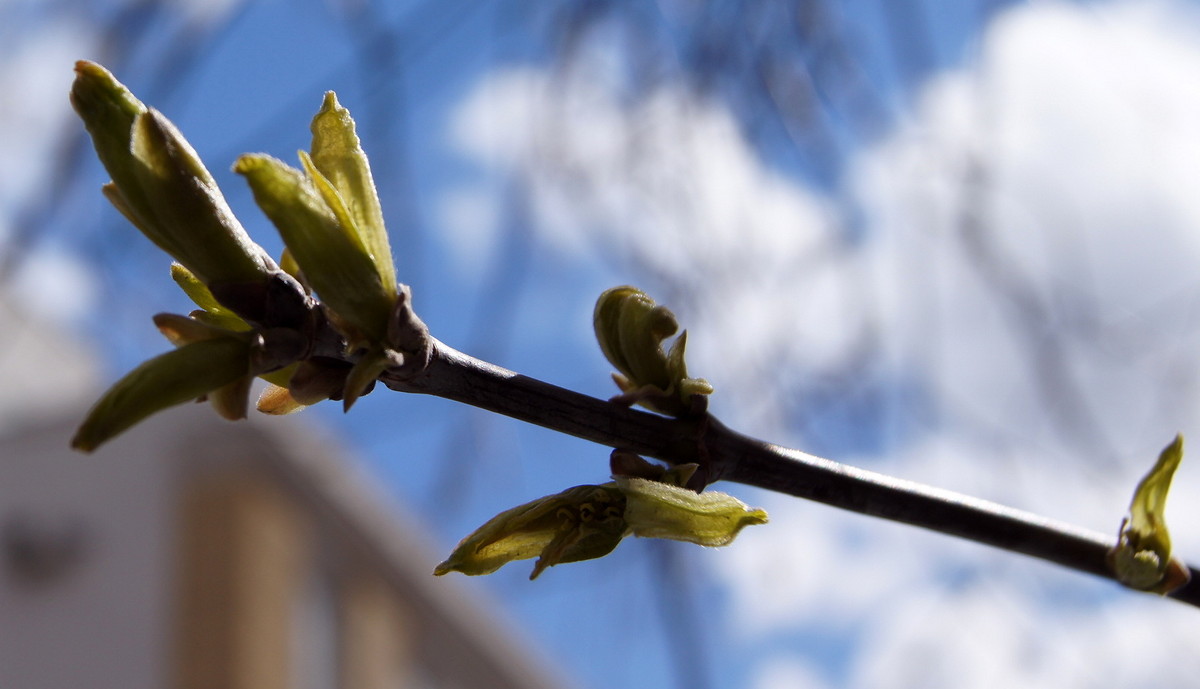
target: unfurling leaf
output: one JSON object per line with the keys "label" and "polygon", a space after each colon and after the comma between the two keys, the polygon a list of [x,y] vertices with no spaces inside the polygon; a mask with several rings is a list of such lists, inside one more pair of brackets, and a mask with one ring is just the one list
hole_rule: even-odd
{"label": "unfurling leaf", "polygon": [[371,390],[385,370],[396,379],[417,373],[430,360],[432,348],[428,332],[412,310],[408,289],[398,285],[378,195],[350,114],[329,91],[312,123],[312,155],[300,152],[301,171],[265,155],[243,155],[234,168],[248,180],[256,200],[286,242],[281,268],[248,237],[196,152],[166,116],[142,103],[107,70],[93,62],[79,61],[70,99],[93,139],[98,156],[113,179],[102,190],[113,205],[148,238],[176,259],[171,277],[200,308],[187,316],[160,314],[154,322],[178,350],[147,362],[120,381],[95,407],[74,441],[77,448],[89,450],[157,410],[191,398],[207,397],[222,417],[243,418],[253,377],[262,377],[272,384],[258,404],[265,413],[286,413],[323,399],[344,400],[346,409]]}
{"label": "unfurling leaf", "polygon": [[83,61],[76,63],[76,77],[71,93],[71,101],[91,135],[98,155],[114,182],[104,186],[105,196],[144,234],[206,284],[262,284],[277,268],[265,252],[249,238],[230,210],[214,180],[186,139],[163,115],[141,104],[109,71],[94,63]]}
{"label": "unfurling leaf", "polygon": [[[596,558],[609,554],[626,535],[680,540],[707,546],[727,546],[746,525],[767,523],[767,514],[761,510],[752,510],[732,496],[714,492],[700,494],[663,481],[617,476],[613,483],[580,486],[510,509],[496,516],[460,542],[448,559],[437,566],[435,575],[456,571],[471,575],[489,574],[510,561],[539,557],[530,578],[536,578],[547,566]],[[696,465],[684,465],[679,471],[668,470],[662,475],[665,481],[685,483]]]}
{"label": "unfurling leaf", "polygon": [[[321,109],[312,122],[312,154],[300,151],[301,170],[265,155],[245,155],[236,162],[234,170],[247,178],[259,206],[277,228],[286,243],[291,274],[300,273],[327,306],[328,315],[347,338],[351,350],[361,348],[388,350],[389,319],[398,300],[395,270],[381,210],[366,156],[362,150],[349,112],[339,105],[333,92],[327,93]],[[358,393],[349,390],[346,399],[353,400]]]}
{"label": "unfurling leaf", "polygon": [[233,169],[247,178],[257,203],[278,230],[305,278],[341,325],[352,332],[345,333],[349,338],[366,342],[377,342],[383,339],[395,298],[395,285],[384,285],[370,256],[356,233],[343,225],[338,213],[330,208],[309,177],[279,160],[265,155],[243,155]]}
{"label": "unfurling leaf", "polygon": [[688,377],[685,361],[686,332],[680,334],[666,354],[662,348],[663,340],[678,331],[678,324],[673,314],[665,307],[658,305],[645,293],[631,286],[622,286],[606,290],[597,301],[593,318],[596,337],[605,356],[620,372],[612,376],[623,394],[613,400],[626,403],[637,403],[660,413],[679,416],[694,412],[713,389],[706,380]]}
{"label": "unfurling leaf", "polygon": [[623,516],[624,496],[613,483],[602,485],[583,485],[512,508],[494,517],[459,543],[447,560],[437,566],[434,573],[439,576],[455,570],[468,575],[490,574],[511,561],[539,557],[530,578],[534,579],[547,567],[562,563],[597,558],[612,552],[626,532]]}
{"label": "unfurling leaf", "polygon": [[617,476],[616,483],[626,497],[625,520],[635,536],[679,540],[712,547],[728,545],[745,526],[768,523],[768,516],[764,510],[749,508],[739,500],[727,494],[713,491],[699,493],[664,482]]}
{"label": "unfurling leaf", "polygon": [[223,337],[198,340],[146,361],[115,383],[92,408],[71,442],[75,449],[89,452],[157,411],[199,398],[249,375],[251,345],[242,338]]}
{"label": "unfurling leaf", "polygon": [[1108,556],[1109,563],[1120,582],[1131,588],[1162,594],[1168,593],[1186,583],[1190,577],[1188,568],[1171,555],[1171,542],[1165,519],[1166,501],[1172,479],[1182,459],[1183,451],[1183,437],[1179,435],[1162,452],[1154,466],[1136,488],[1127,517],[1123,520],[1117,544]]}
{"label": "unfurling leaf", "polygon": [[213,326],[235,331],[247,330],[252,327],[233,311],[220,304],[206,285],[180,263],[173,263],[171,267],[171,277],[176,283],[200,309],[191,313],[191,317]]}
{"label": "unfurling leaf", "polygon": [[396,284],[395,269],[381,207],[366,154],[361,147],[355,124],[348,110],[339,104],[333,90],[325,94],[322,107],[311,123],[312,138],[311,159],[314,166],[337,192],[350,216],[364,246],[373,259],[382,284],[392,286]]}

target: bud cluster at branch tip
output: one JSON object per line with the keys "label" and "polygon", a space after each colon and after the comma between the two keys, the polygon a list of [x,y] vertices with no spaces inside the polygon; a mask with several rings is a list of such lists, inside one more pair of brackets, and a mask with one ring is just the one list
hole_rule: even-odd
{"label": "bud cluster at branch tip", "polygon": [[102,188],[106,197],[134,226],[177,261],[170,267],[173,280],[200,308],[187,316],[160,314],[154,322],[177,349],[148,361],[118,381],[93,407],[72,442],[75,448],[88,452],[156,411],[194,399],[209,399],[220,415],[232,419],[245,417],[251,383],[256,376],[270,381],[258,408],[267,413],[286,413],[324,399],[342,399],[346,408],[373,387],[380,374],[411,375],[428,363],[432,346],[427,330],[412,310],[409,289],[397,283],[379,199],[351,117],[330,91],[312,123],[312,154],[300,153],[302,172],[264,155],[243,155],[234,168],[246,178],[259,205],[280,232],[287,247],[280,266],[246,234],[195,151],[169,119],[145,105],[101,65],[79,61],[70,99],[92,138],[97,154],[113,180]]}

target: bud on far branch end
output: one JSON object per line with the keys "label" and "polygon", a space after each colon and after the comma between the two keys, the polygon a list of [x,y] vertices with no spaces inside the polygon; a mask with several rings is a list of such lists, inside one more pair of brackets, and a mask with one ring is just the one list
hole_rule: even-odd
{"label": "bud on far branch end", "polygon": [[1183,457],[1183,436],[1178,436],[1162,451],[1156,463],[1136,488],[1128,513],[1122,523],[1117,544],[1109,553],[1108,562],[1119,582],[1131,588],[1159,594],[1169,593],[1187,584],[1191,577],[1186,565],[1172,556],[1170,538],[1165,519],[1166,500],[1174,474]]}

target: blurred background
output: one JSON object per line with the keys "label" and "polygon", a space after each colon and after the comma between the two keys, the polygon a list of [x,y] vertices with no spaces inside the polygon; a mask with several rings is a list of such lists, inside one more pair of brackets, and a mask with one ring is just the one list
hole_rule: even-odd
{"label": "blurred background", "polygon": [[[741,431],[823,456],[978,496],[1115,534],[1136,482],[1176,432],[1200,438],[1200,3],[1183,0],[1031,1],[700,1],[8,0],[0,11],[0,461],[0,687],[32,687],[665,687],[692,688],[1094,687],[1191,687],[1200,673],[1200,613],[1015,555],[735,485],[719,487],[769,511],[773,521],[717,551],[635,539],[602,560],[556,567],[531,584],[525,562],[480,579],[426,576],[463,535],[505,508],[573,485],[607,480],[607,449],[440,400],[376,390],[345,416],[331,403],[293,417],[224,424],[202,406],[168,411],[91,458],[65,449],[75,424],[104,385],[166,347],[149,316],[193,308],[168,278],[168,260],[106,204],[98,189],[107,179],[66,100],[75,59],[95,59],[180,127],[206,161],[250,234],[277,256],[282,244],[229,166],[240,153],[262,151],[293,162],[326,89],[353,112],[379,186],[399,272],[434,335],[457,349],[522,373],[603,398],[616,392],[590,330],[591,305],[605,287],[634,283],[671,307],[689,331],[689,371],[714,383],[712,413]],[[1185,459],[1168,513],[1178,554],[1200,561],[1200,467]]]}

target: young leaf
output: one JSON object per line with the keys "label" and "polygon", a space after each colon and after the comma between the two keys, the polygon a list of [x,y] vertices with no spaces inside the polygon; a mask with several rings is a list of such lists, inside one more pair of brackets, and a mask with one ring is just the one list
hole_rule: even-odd
{"label": "young leaf", "polygon": [[249,375],[250,344],[239,338],[213,338],[196,341],[146,361],[114,384],[95,404],[72,440],[72,447],[82,451],[89,452],[154,413],[169,407],[196,399]]}
{"label": "young leaf", "polygon": [[553,565],[602,557],[612,551],[627,531],[622,516],[624,497],[613,483],[603,485],[583,485],[515,507],[499,514],[461,541],[448,558],[436,567],[434,574],[440,576],[454,570],[468,575],[490,574],[511,561],[539,557],[530,578],[534,579],[546,568]]}
{"label": "young leaf", "polygon": [[315,186],[310,177],[274,158],[263,155],[243,155],[235,164],[234,171],[246,177],[257,203],[278,230],[304,276],[340,324],[350,331],[345,333],[354,347],[383,341],[395,299],[395,285],[384,285],[373,261],[353,228],[346,227]]}
{"label": "young leaf", "polygon": [[396,281],[395,270],[381,207],[366,154],[361,147],[354,122],[348,110],[340,105],[333,90],[325,94],[322,107],[311,123],[312,139],[311,159],[315,167],[339,194],[366,249],[373,259],[382,282],[386,285],[394,285]]}
{"label": "young leaf", "polygon": [[[471,575],[489,574],[510,561],[539,557],[530,579],[536,578],[547,566],[596,558],[609,554],[626,534],[685,541],[706,546],[727,546],[746,525],[767,523],[766,512],[750,509],[734,497],[721,493],[696,493],[672,483],[685,483],[695,468],[694,464],[664,471],[660,481],[618,475],[613,483],[580,486],[521,505],[497,515],[460,542],[448,559],[437,566],[435,575],[456,571]],[[652,472],[652,467],[624,456],[621,465],[642,473]]]}
{"label": "young leaf", "polygon": [[261,283],[277,268],[263,250],[251,240],[231,212],[215,182],[188,142],[164,116],[142,104],[102,66],[84,61],[76,63],[76,76],[70,99],[92,137],[98,155],[114,181],[103,189],[107,197],[138,229],[205,283]]}
{"label": "young leaf", "polygon": [[622,286],[606,290],[597,301],[593,318],[596,337],[605,356],[619,371],[612,376],[623,394],[613,399],[627,404],[637,403],[660,413],[679,416],[694,412],[697,402],[714,391],[706,380],[688,377],[685,361],[686,331],[678,337],[667,354],[663,352],[662,341],[679,330],[675,316],[666,307],[658,305],[645,293],[631,286]]}
{"label": "young leaf", "polygon": [[745,526],[768,523],[768,516],[764,510],[749,508],[739,500],[727,494],[711,491],[700,493],[663,482],[631,477],[617,476],[616,483],[626,497],[625,521],[636,536],[679,540],[712,547],[728,545]]}
{"label": "young leaf", "polygon": [[191,316],[196,319],[213,326],[235,331],[243,331],[248,330],[252,327],[233,311],[220,304],[205,284],[201,281],[184,266],[176,262],[171,265],[171,276],[173,280],[201,310],[193,312]]}
{"label": "young leaf", "polygon": [[1159,593],[1167,593],[1187,582],[1190,576],[1187,567],[1171,556],[1171,542],[1165,519],[1166,501],[1172,479],[1182,459],[1183,451],[1183,435],[1178,436],[1163,450],[1154,466],[1138,484],[1131,503],[1128,516],[1123,520],[1117,545],[1109,554],[1109,563],[1121,583],[1132,588]]}

